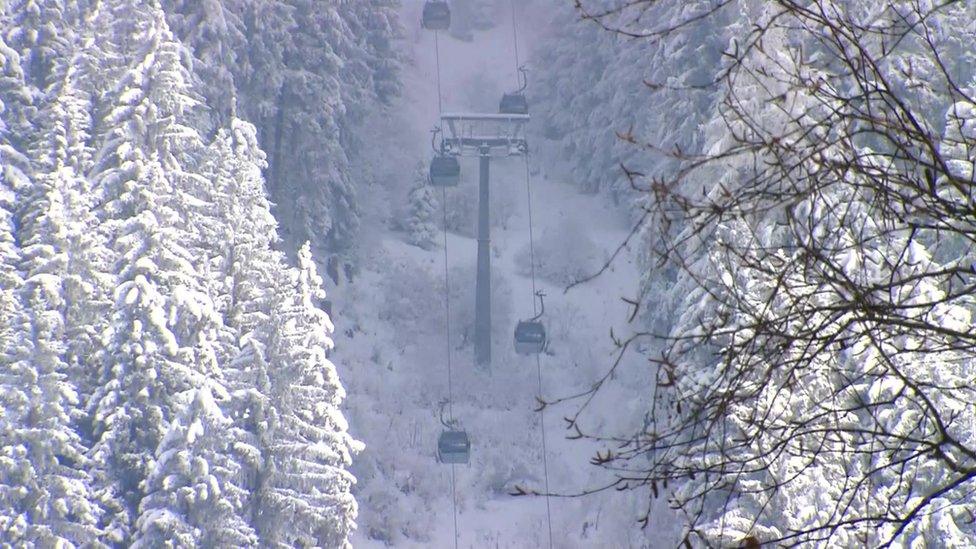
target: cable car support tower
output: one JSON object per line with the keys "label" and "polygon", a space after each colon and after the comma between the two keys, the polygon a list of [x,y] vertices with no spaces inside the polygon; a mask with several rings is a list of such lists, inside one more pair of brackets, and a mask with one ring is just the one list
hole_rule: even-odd
{"label": "cable car support tower", "polygon": [[[536,288],[534,239],[526,127],[529,121],[528,106],[524,92],[527,82],[524,68],[520,65],[515,0],[511,2],[516,81],[520,88],[513,92],[503,94],[498,113],[443,113],[439,43],[439,32],[450,27],[450,10],[447,0],[426,0],[422,17],[423,28],[434,31],[437,82],[437,101],[441,124],[433,129],[433,157],[430,166],[429,183],[442,189],[442,209],[444,229],[444,253],[448,397],[446,403],[450,419],[444,421],[442,408],[441,421],[445,428],[438,441],[438,461],[451,464],[452,503],[454,518],[454,546],[459,547],[459,535],[455,464],[468,462],[472,443],[455,419],[453,410],[452,353],[450,322],[450,293],[447,231],[446,188],[459,185],[461,172],[460,157],[475,157],[479,158],[478,232],[474,352],[476,364],[491,370],[491,336],[490,177],[491,159],[520,156],[524,158],[530,252],[532,269],[533,317],[527,321],[520,321],[515,331],[515,349],[518,354],[535,354],[539,395],[543,394],[542,374],[539,354],[546,348],[547,340],[541,318],[544,314],[543,293]],[[553,548],[553,540],[544,411],[539,409],[541,441],[545,486],[546,520],[548,531],[548,547]],[[542,310],[536,309],[535,298],[539,299]]]}
{"label": "cable car support tower", "polygon": [[525,155],[529,151],[524,128],[530,119],[528,114],[445,113],[441,116],[442,128],[445,132],[441,145],[442,154],[456,157],[477,157],[479,161],[478,226],[477,272],[476,279],[474,352],[476,363],[482,366],[491,367],[491,270],[490,247],[490,169],[491,159]]}

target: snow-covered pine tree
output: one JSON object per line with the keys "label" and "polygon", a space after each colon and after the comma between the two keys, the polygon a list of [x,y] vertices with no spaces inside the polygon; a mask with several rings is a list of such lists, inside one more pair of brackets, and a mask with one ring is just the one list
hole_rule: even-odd
{"label": "snow-covered pine tree", "polygon": [[[707,86],[721,70],[720,57],[729,37],[724,12],[682,25],[667,34],[667,40],[630,40],[603,29],[591,21],[580,20],[580,12],[567,3],[554,8],[554,20],[533,64],[530,88],[533,108],[544,122],[545,136],[558,142],[581,187],[589,192],[606,191],[625,202],[637,201],[641,196],[632,190],[619,164],[652,176],[672,174],[676,163],[665,154],[654,154],[621,139],[617,135],[631,133],[640,143],[649,142],[665,151],[679,150],[692,154],[696,153],[701,139],[701,127],[712,118],[718,97],[716,86]],[[697,14],[705,13],[715,5],[705,0],[645,6],[644,17],[635,22],[625,16],[608,18],[603,22],[608,26],[634,32],[652,32]],[[582,4],[589,14],[620,5],[615,1],[587,0]],[[595,81],[593,86],[573,85],[582,81]],[[619,93],[620,89],[632,89],[634,93]],[[648,29],[643,23],[654,21]]]}
{"label": "snow-covered pine tree", "polygon": [[77,0],[10,0],[5,7],[6,17],[4,24],[4,30],[7,43],[20,54],[27,82],[35,97],[39,98],[58,77],[56,68],[69,58],[75,33],[82,14],[82,8]]}
{"label": "snow-covered pine tree", "polygon": [[35,183],[20,209],[20,234],[23,241],[23,268],[26,278],[20,294],[31,330],[25,349],[12,371],[18,373],[25,400],[7,407],[11,418],[21,418],[20,429],[5,434],[10,446],[26,448],[30,467],[23,470],[22,501],[30,502],[29,525],[19,540],[24,543],[44,545],[93,543],[99,534],[95,527],[99,513],[91,493],[87,444],[78,432],[86,433],[83,395],[88,394],[95,340],[105,308],[101,306],[106,287],[99,270],[105,265],[104,247],[96,237],[87,185],[75,170],[88,156],[84,142],[88,127],[83,105],[68,77],[51,91],[54,98],[40,115],[40,136],[32,145],[31,155],[36,167]]}
{"label": "snow-covered pine tree", "polygon": [[[949,181],[955,169],[964,182],[971,176],[971,101],[956,102],[939,153],[926,141],[936,122],[889,132],[888,120],[926,118],[938,94],[899,81],[860,100],[860,76],[834,70],[839,59],[809,54],[796,30],[824,24],[802,10],[785,15],[765,2],[737,2],[728,31],[742,37],[752,28],[762,28],[763,53],[742,58],[719,116],[704,130],[709,151],[721,151],[710,165],[687,175],[706,190],[682,189],[682,197],[694,197],[680,245],[673,242],[670,259],[680,266],[679,287],[684,298],[666,355],[683,359],[663,361],[673,390],[663,423],[688,437],[666,435],[664,445],[653,439],[644,449],[682,482],[670,502],[687,512],[690,538],[725,546],[753,536],[763,543],[853,545],[971,545],[976,533],[966,517],[972,516],[973,410],[958,403],[972,401],[972,386],[964,380],[973,358],[969,291],[953,290],[956,277],[970,280],[971,243],[956,223],[968,224],[970,195]],[[880,25],[918,17],[917,42],[903,41],[909,54],[943,24],[938,15],[892,14],[877,5],[855,4],[831,21],[844,25]],[[885,63],[906,53],[866,37],[859,39],[855,63],[871,59],[871,52],[884,52]],[[900,150],[925,152],[911,162],[891,163],[890,144],[880,151],[865,145],[904,139]],[[744,154],[721,155],[745,143],[767,143]],[[959,458],[925,450],[944,446],[959,448]],[[828,46],[835,56],[845,51],[843,39]],[[676,430],[672,418],[695,418]],[[697,438],[709,429],[720,429],[721,436]],[[943,261],[932,259],[939,247]]]}
{"label": "snow-covered pine tree", "polygon": [[[2,165],[3,177],[9,189],[22,197],[30,192],[30,163],[26,154],[29,149],[30,140],[34,133],[33,121],[36,115],[36,108],[34,104],[34,93],[26,81],[19,54],[0,38],[0,110],[0,120],[3,124],[3,147],[4,161]],[[11,211],[16,217],[17,211]],[[21,202],[15,199],[15,204]]]}
{"label": "snow-covered pine tree", "polygon": [[[303,286],[296,270],[287,268],[284,255],[273,248],[277,240],[276,224],[261,182],[264,154],[259,150],[253,125],[234,119],[229,128],[220,130],[212,144],[205,170],[216,186],[215,206],[229,222],[228,233],[220,236],[223,252],[217,269],[224,284],[218,290],[217,307],[227,321],[228,334],[239,353],[225,364],[221,372],[231,397],[220,405],[232,422],[227,435],[234,438],[233,452],[243,466],[241,487],[252,494],[245,513],[259,531],[263,544],[295,543],[299,540],[327,539],[325,522],[339,518],[334,527],[342,532],[349,509],[328,509],[333,505],[348,505],[349,494],[328,476],[343,477],[338,471],[321,472],[324,464],[343,467],[346,462],[316,455],[316,440],[327,440],[331,430],[338,430],[336,441],[345,437],[343,424],[315,419],[326,410],[310,402],[327,402],[336,382],[331,364],[320,361],[331,344],[327,337],[331,330],[326,318],[313,304],[322,296],[310,286]],[[322,503],[319,495],[312,496],[313,506],[322,505],[321,514],[295,511],[313,522],[304,533],[286,526],[303,522],[292,514],[292,503],[304,509],[304,494],[338,489],[341,502]],[[304,484],[295,468],[306,461],[314,463],[308,484]],[[311,270],[302,280],[313,281],[316,289],[321,282]],[[307,262],[311,261],[306,248],[300,256]]]}
{"label": "snow-covered pine tree", "polygon": [[396,46],[395,40],[403,33],[397,14],[398,4],[397,0],[365,0],[361,2],[339,3],[339,12],[357,46],[349,53],[354,56],[351,63],[347,61],[342,74],[347,88],[358,87],[363,94],[360,101],[354,95],[346,97],[347,110],[369,112],[376,101],[386,106],[401,92],[400,72],[404,57]]}
{"label": "snow-covered pine tree", "polygon": [[[11,393],[5,391],[4,445],[19,453],[17,501],[7,500],[5,504],[20,510],[27,526],[14,541],[30,545],[55,546],[63,544],[82,545],[94,542],[98,534],[95,527],[99,513],[91,495],[86,448],[75,428],[82,414],[77,373],[66,361],[65,311],[67,307],[63,276],[68,260],[65,250],[56,248],[58,235],[71,222],[64,217],[64,206],[57,186],[64,181],[56,176],[38,177],[37,188],[48,188],[44,199],[31,204],[32,208],[44,210],[35,220],[23,250],[25,280],[20,292],[28,324],[20,356],[14,356],[3,376],[6,383],[17,377],[20,398],[11,399]],[[2,475],[11,479],[11,471],[7,470]]]}
{"label": "snow-covered pine tree", "polygon": [[192,172],[204,147],[198,134],[187,123],[196,106],[179,44],[174,41],[160,9],[140,2],[121,0],[110,5],[104,14],[114,32],[111,36],[119,50],[139,52],[112,94],[116,104],[104,121],[106,128],[93,176],[103,195],[102,223],[115,254],[116,298],[101,360],[101,383],[92,404],[97,441],[93,449],[97,486],[107,511],[106,536],[113,543],[132,543],[133,527],[141,510],[151,515],[139,521],[142,531],[150,527],[155,510],[141,508],[147,479],[156,466],[153,455],[173,420],[189,402],[178,396],[219,378],[214,340],[220,322],[195,265],[210,258],[197,245],[200,220],[190,218],[205,208],[193,194],[199,192],[200,177]]}
{"label": "snow-covered pine tree", "polygon": [[[678,25],[663,38],[627,39],[581,18],[581,13],[569,3],[553,7],[553,21],[532,62],[531,84],[528,90],[535,118],[542,121],[544,137],[555,143],[561,161],[567,164],[577,184],[587,192],[608,193],[616,202],[635,205],[636,216],[642,214],[652,198],[650,193],[635,192],[621,166],[650,178],[672,179],[682,164],[668,153],[679,151],[690,156],[701,153],[706,125],[713,120],[720,97],[719,86],[707,86],[722,70],[721,54],[732,35],[730,21],[736,15],[732,7],[710,16]],[[654,331],[668,330],[681,312],[680,302],[685,293],[674,290],[676,271],[671,265],[660,265],[660,257],[652,252],[671,235],[652,221],[642,226],[643,276],[641,292],[645,299],[641,317]],[[704,1],[649,3],[639,7],[645,12],[638,22],[625,16],[604,18],[607,26],[640,33],[663,29],[714,8],[714,3]],[[586,0],[581,5],[590,14],[622,5],[612,0]],[[629,134],[640,144],[649,143],[652,147],[636,146],[619,136]],[[682,186],[701,184],[697,177],[681,181]],[[670,229],[676,233],[684,228],[676,222]],[[582,81],[593,81],[591,86],[575,85]]]}
{"label": "snow-covered pine tree", "polygon": [[[244,34],[247,38],[248,47],[235,69],[235,78],[239,95],[238,107],[240,116],[258,126],[262,144],[270,156],[275,153],[272,149],[275,139],[278,120],[282,113],[278,107],[285,75],[285,51],[288,46],[290,29],[296,24],[293,15],[293,8],[282,0],[264,2],[251,0],[240,5],[240,18],[244,26]],[[274,182],[269,180],[269,187],[274,187]]]}
{"label": "snow-covered pine tree", "polygon": [[346,152],[341,141],[340,121],[345,111],[341,73],[344,62],[339,53],[352,39],[338,12],[337,5],[323,5],[313,0],[288,0],[297,24],[289,30],[289,38],[283,53],[283,78],[273,139],[270,145],[270,160],[272,196],[283,211],[288,211],[295,223],[288,227],[293,243],[312,239],[331,250],[343,251],[352,246],[359,221],[358,207]]}
{"label": "snow-covered pine tree", "polygon": [[[79,87],[77,66],[73,61],[59,81],[50,87],[48,100],[39,116],[39,135],[30,148],[41,183],[30,203],[35,212],[28,211],[24,220],[25,231],[29,232],[38,215],[44,216],[44,204],[57,204],[62,218],[59,222],[61,229],[44,236],[53,248],[66,256],[60,274],[64,298],[64,334],[66,339],[65,358],[83,396],[91,395],[97,371],[95,358],[101,335],[107,326],[107,313],[111,305],[110,292],[113,278],[109,273],[112,257],[93,211],[96,193],[84,175],[92,166],[93,151],[90,144],[91,120],[89,114],[92,105],[88,95]],[[90,428],[82,426],[82,437],[90,438]]]}
{"label": "snow-covered pine tree", "polygon": [[355,526],[357,504],[350,491],[356,479],[347,470],[353,454],[363,447],[346,432],[348,427],[339,406],[345,395],[334,366],[326,356],[333,345],[330,335],[333,329],[330,319],[316,304],[325,296],[307,242],[298,252],[298,269],[281,268],[276,278],[278,282],[266,330],[266,395],[268,404],[261,435],[262,451],[265,457],[255,498],[255,523],[262,545],[349,547],[348,537]]}
{"label": "snow-covered pine tree", "polygon": [[[816,233],[798,224],[786,229],[767,218],[752,232],[744,222],[731,222],[717,234],[711,262],[720,285],[710,294],[719,300],[694,298],[679,329],[693,331],[699,319],[726,316],[731,326],[751,327],[766,322],[788,333],[803,334],[802,320],[818,328],[822,338],[846,341],[842,346],[810,356],[805,343],[792,344],[774,332],[766,340],[770,360],[781,361],[778,368],[751,356],[743,363],[729,350],[717,367],[692,371],[680,381],[685,405],[693,407],[703,383],[723,383],[724,371],[751,372],[755,377],[747,386],[727,388],[731,405],[725,409],[723,425],[731,439],[749,444],[703,443],[692,451],[706,464],[732,459],[742,464],[728,471],[725,482],[697,477],[676,490],[676,501],[688,502],[705,487],[713,502],[701,510],[702,532],[710,543],[729,546],[751,534],[761,540],[817,539],[829,530],[832,545],[877,545],[891,539],[902,518],[924,497],[941,491],[945,474],[937,459],[917,452],[917,441],[938,436],[936,428],[923,419],[929,406],[943,414],[972,393],[961,381],[973,357],[951,349],[952,335],[913,334],[856,321],[848,325],[832,322],[826,311],[845,302],[844,288],[831,282],[832,269],[809,269],[803,256],[815,240],[826,240],[816,248],[833,250],[823,265],[843,265],[848,280],[869,281],[912,280],[894,291],[906,310],[951,331],[971,330],[972,314],[963,307],[941,302],[947,295],[924,275],[946,267],[935,263],[921,241],[911,241],[907,230],[891,231],[849,179],[797,205],[804,224],[815,219]],[[963,487],[943,491],[916,523],[909,524],[897,539],[907,545],[941,543],[964,546],[971,544],[976,534],[965,521],[974,508]],[[976,419],[970,410],[958,410],[949,422],[951,435],[970,445],[975,438],[969,428]],[[722,248],[739,248],[752,237],[777,252],[775,258],[757,254],[735,259]],[[769,447],[783,447],[783,453],[764,461],[764,467],[746,466]],[[837,506],[855,520],[833,527]],[[913,470],[910,480],[903,477],[902,461],[908,459]],[[861,521],[879,521],[877,529],[858,526]],[[738,396],[754,390],[756,396],[738,403]],[[776,266],[775,272],[763,272],[766,265]],[[809,314],[794,318],[797,309]]]}
{"label": "snow-covered pine tree", "polygon": [[209,388],[205,387],[179,394],[179,400],[190,400],[179,404],[180,413],[171,423],[156,452],[154,469],[146,480],[146,495],[141,504],[141,511],[136,527],[138,531],[132,546],[150,548],[172,545],[179,547],[257,547],[257,538],[252,528],[240,513],[249,495],[232,481],[242,476],[242,466],[234,460],[235,431],[229,429],[233,421],[224,416]]}
{"label": "snow-covered pine tree", "polygon": [[[139,167],[140,177],[129,184],[145,204],[142,211],[134,215],[118,227],[113,243],[119,258],[116,265],[118,284],[115,294],[115,303],[102,360],[101,386],[96,393],[93,406],[96,438],[94,456],[98,485],[109,512],[108,537],[115,543],[130,543],[129,535],[144,493],[144,481],[154,468],[153,453],[161,441],[169,423],[178,411],[176,395],[204,384],[204,376],[193,361],[195,353],[178,339],[176,322],[183,324],[194,317],[193,304],[183,301],[184,296],[192,298],[197,282],[189,251],[181,245],[184,235],[178,228],[179,218],[157,195],[168,192],[168,183],[158,163],[146,162]],[[136,200],[122,195],[121,200]]]}
{"label": "snow-covered pine tree", "polygon": [[228,127],[219,130],[208,150],[202,173],[211,182],[212,196],[210,201],[215,212],[215,218],[223,220],[223,224],[213,226],[202,237],[220,247],[213,266],[215,285],[210,293],[214,296],[217,309],[231,333],[228,343],[233,353],[237,352],[243,338],[249,334],[266,318],[270,295],[273,285],[273,268],[285,258],[273,248],[277,241],[277,223],[271,214],[261,170],[266,166],[265,155],[258,145],[256,131],[253,125],[240,119],[232,118]]}
{"label": "snow-covered pine tree", "polygon": [[4,539],[25,540],[30,521],[29,506],[25,500],[26,486],[34,475],[29,462],[28,449],[19,443],[19,434],[27,426],[23,412],[30,398],[25,392],[23,375],[29,374],[25,360],[30,354],[30,322],[19,296],[23,286],[20,244],[17,240],[15,210],[18,205],[18,191],[29,190],[32,184],[29,178],[30,168],[27,159],[9,139],[17,126],[11,127],[13,102],[29,96],[20,66],[20,56],[0,37],[0,142],[0,272],[0,363],[10,366],[0,370],[0,401],[4,410],[0,417],[0,493],[0,531]]}
{"label": "snow-covered pine tree", "polygon": [[[12,210],[15,206],[14,193],[3,177],[0,187],[0,335],[7,333],[9,319],[13,318],[16,300],[15,291],[23,282],[19,271],[20,259],[20,252],[14,234],[14,227]],[[0,159],[6,161],[9,145],[0,144]],[[1,336],[0,341],[0,349],[13,338],[12,337]]]}
{"label": "snow-covered pine tree", "polygon": [[262,147],[268,152],[267,184],[277,209],[289,212],[282,225],[282,233],[289,247],[310,239],[318,247],[349,258],[360,221],[355,187],[368,180],[370,169],[356,158],[361,148],[359,122],[399,91],[398,72],[400,62],[394,54],[393,40],[399,32],[395,4],[388,0],[324,4],[308,0],[277,0],[270,2],[245,2],[240,5],[238,14],[248,40],[247,57],[236,74],[240,116],[257,126]]}
{"label": "snow-covered pine tree", "polygon": [[[375,182],[376,160],[370,156],[373,145],[363,141],[370,138],[365,128],[370,127],[371,121],[384,117],[384,113],[401,90],[399,75],[404,56],[395,45],[395,39],[403,34],[397,16],[398,5],[390,0],[366,0],[362,2],[338,4],[337,11],[342,25],[337,28],[334,50],[337,56],[343,61],[339,79],[343,110],[337,121],[339,128],[339,142],[347,158],[349,169],[354,169],[354,177],[349,180],[358,188],[372,186]],[[333,243],[326,243],[327,248],[338,255],[350,256],[348,248],[337,246]]]}
{"label": "snow-covered pine tree", "polygon": [[266,165],[264,152],[258,147],[255,126],[234,117],[228,127],[219,130],[209,148],[203,174],[212,181],[214,193],[213,205],[220,219],[224,219],[223,233],[211,235],[221,248],[213,267],[215,275],[212,291],[218,312],[226,321],[218,339],[222,379],[228,392],[227,398],[219,402],[225,416],[230,420],[226,436],[234,440],[230,450],[242,468],[234,484],[244,495],[240,503],[240,512],[252,525],[257,512],[254,505],[255,482],[264,459],[259,443],[268,404],[266,366],[261,335],[268,318],[277,272],[285,262],[285,256],[273,248],[277,240],[277,225],[271,213],[261,172]]}
{"label": "snow-covered pine tree", "polygon": [[201,90],[213,119],[213,127],[219,127],[226,123],[234,113],[238,82],[250,71],[247,54],[248,42],[242,18],[247,0],[162,0],[162,5],[174,34],[192,51],[194,57],[193,72],[200,82]]}
{"label": "snow-covered pine tree", "polygon": [[[30,542],[32,533],[28,531],[32,521],[30,502],[26,500],[30,484],[36,476],[30,462],[29,449],[21,443],[21,432],[27,427],[25,413],[30,397],[25,391],[24,383],[31,368],[26,362],[31,352],[29,318],[17,295],[23,286],[23,279],[18,269],[20,251],[13,237],[13,224],[8,205],[4,203],[0,207],[0,267],[0,359],[5,366],[0,372],[0,399],[4,412],[0,417],[0,438],[3,442],[0,452],[0,534],[6,539],[26,544]],[[5,200],[12,195],[5,183],[0,188],[0,200]]]}
{"label": "snow-covered pine tree", "polygon": [[429,250],[434,247],[439,231],[436,221],[439,203],[434,190],[430,184],[425,163],[419,163],[414,173],[414,185],[409,194],[409,202],[407,214],[404,226],[408,233],[410,243],[423,249]]}

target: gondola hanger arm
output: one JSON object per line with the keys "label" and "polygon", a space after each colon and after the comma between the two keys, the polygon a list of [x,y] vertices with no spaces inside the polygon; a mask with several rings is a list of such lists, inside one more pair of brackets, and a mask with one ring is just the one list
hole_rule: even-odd
{"label": "gondola hanger arm", "polygon": [[544,298],[546,294],[541,290],[540,290],[535,293],[535,297],[538,297],[540,304],[540,312],[536,316],[531,319],[531,321],[536,321],[544,315],[545,311]]}

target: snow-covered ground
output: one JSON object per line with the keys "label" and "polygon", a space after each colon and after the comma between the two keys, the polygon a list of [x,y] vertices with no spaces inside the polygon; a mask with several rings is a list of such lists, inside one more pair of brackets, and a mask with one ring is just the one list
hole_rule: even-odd
{"label": "snow-covered ground", "polygon": [[[407,244],[403,233],[385,229],[380,217],[397,208],[380,202],[402,200],[402,185],[377,189],[362,251],[362,272],[351,281],[331,290],[337,327],[335,360],[349,395],[346,405],[353,434],[368,445],[353,469],[359,479],[360,527],[355,542],[358,547],[451,547],[454,530],[449,467],[433,459],[442,410],[448,395],[443,246],[427,251]],[[461,547],[543,547],[547,541],[546,499],[508,495],[516,484],[543,489],[540,415],[534,411],[539,390],[535,358],[515,355],[510,338],[517,319],[532,316],[532,285],[527,273],[528,217],[522,158],[493,160],[492,185],[496,208],[491,247],[494,292],[492,368],[475,367],[469,333],[473,317],[476,240],[460,234],[448,234],[448,269],[450,273],[454,413],[473,440],[471,464],[456,467],[459,543]],[[547,293],[545,321],[551,338],[550,353],[541,357],[542,396],[549,399],[578,393],[589,387],[611,365],[615,349],[609,333],[628,334],[628,307],[620,298],[634,296],[637,277],[634,254],[628,252],[598,279],[565,293],[565,280],[538,279],[539,288]],[[531,158],[534,233],[538,256],[565,276],[567,265],[583,273],[596,269],[628,233],[627,216],[593,195],[582,195],[541,158]],[[583,498],[550,499],[554,547],[651,547],[671,544],[671,522],[656,518],[644,532],[635,524],[644,509],[646,493],[609,491]],[[498,97],[514,79],[509,21],[467,43],[440,37],[445,110],[495,110]],[[416,64],[405,76],[404,110],[412,114],[388,120],[385,156],[401,160],[406,172],[417,159],[429,157],[425,136],[437,118],[433,36],[409,25],[419,17],[419,2],[405,6],[406,42]],[[597,447],[584,442],[567,440],[562,417],[576,411],[573,403],[545,410],[551,492],[569,494],[605,484],[610,477],[587,462]],[[590,431],[626,434],[643,415],[651,371],[645,360],[636,355],[627,357],[618,378],[593,404],[583,426]],[[457,193],[448,199],[476,201],[477,159],[463,160],[467,193]],[[523,38],[530,43],[535,25],[522,22]]]}

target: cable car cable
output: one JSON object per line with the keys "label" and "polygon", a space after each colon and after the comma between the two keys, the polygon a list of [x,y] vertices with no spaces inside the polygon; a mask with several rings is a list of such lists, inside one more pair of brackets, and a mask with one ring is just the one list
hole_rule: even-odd
{"label": "cable car cable", "polygon": [[[525,176],[527,207],[527,212],[529,227],[530,268],[532,289],[533,313],[537,318],[539,313],[536,304],[537,290],[535,257],[534,248],[534,228],[532,212],[530,167],[529,166],[529,154],[527,150],[524,156],[525,162]],[[545,495],[548,536],[548,545],[550,549],[553,547],[552,523],[549,481],[548,458],[545,425],[545,415],[543,407],[540,411],[540,431],[543,462]],[[518,21],[515,0],[511,0],[511,17],[513,33],[513,45],[516,81],[516,85],[524,89],[527,84],[520,81],[522,71],[519,53]],[[539,399],[543,394],[543,386],[541,368],[541,360],[537,352],[535,356],[536,362]]]}
{"label": "cable car cable", "polygon": [[441,74],[439,50],[439,31],[435,30],[434,33],[435,48],[436,70],[437,95],[438,99],[438,117],[443,113],[442,103]]}
{"label": "cable car cable", "polygon": [[[447,231],[446,188],[442,187],[442,212],[444,251],[445,315],[445,330],[448,383],[448,412],[449,422],[455,429],[455,421],[453,405],[453,377],[451,332],[450,328],[451,316],[449,264],[448,241]],[[454,545],[455,549],[459,548],[459,533],[457,499],[456,463],[451,462],[451,483],[454,536]],[[438,117],[443,113],[442,98],[441,69],[439,50],[439,30],[434,31]]]}
{"label": "cable car cable", "polygon": [[[538,295],[536,279],[536,270],[534,248],[534,231],[532,211],[531,188],[531,182],[529,164],[529,155],[527,151],[525,155],[525,175],[527,210],[529,226],[530,269],[532,288],[533,313],[538,316],[538,310],[536,306],[536,299]],[[552,535],[552,525],[549,480],[548,458],[544,408],[539,411],[540,417],[540,429],[544,476],[545,497],[549,548],[553,548]],[[541,369],[541,360],[538,352],[535,356],[537,371],[538,390],[539,398],[543,396],[543,385]]]}
{"label": "cable car cable", "polygon": [[447,226],[446,197],[446,189],[442,187],[442,206],[444,253],[445,308],[446,312],[445,328],[447,347],[446,352],[448,371],[448,409],[449,423],[453,425],[455,421],[453,409],[453,387],[452,364],[452,355],[450,323],[451,308],[450,303],[449,266]]}
{"label": "cable car cable", "polygon": [[533,314],[537,316],[538,312],[536,305],[536,296],[537,292],[536,281],[536,270],[534,248],[534,234],[532,210],[531,191],[529,181],[530,181],[528,153],[525,153],[525,175],[526,187],[527,209],[529,229],[530,269],[532,288]]}
{"label": "cable car cable", "polygon": [[520,85],[520,66],[519,46],[517,22],[516,9],[516,4],[515,0],[511,0],[511,14],[513,33],[514,55],[515,66],[516,86]]}
{"label": "cable car cable", "polygon": [[[445,319],[446,349],[448,377],[448,408],[449,422],[454,426],[453,396],[452,351],[450,323],[451,322],[449,262],[448,247],[446,197],[446,188],[442,188],[442,214],[444,249],[445,310],[446,314]],[[451,462],[451,480],[455,549],[459,546],[459,537],[456,484],[456,464]]]}

